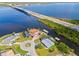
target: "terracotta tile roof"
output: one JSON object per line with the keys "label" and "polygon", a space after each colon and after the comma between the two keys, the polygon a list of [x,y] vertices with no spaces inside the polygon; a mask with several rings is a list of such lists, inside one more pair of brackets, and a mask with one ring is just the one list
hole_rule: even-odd
{"label": "terracotta tile roof", "polygon": [[34,29],[31,29],[30,28],[29,33],[33,34],[39,31],[38,29],[32,28]]}

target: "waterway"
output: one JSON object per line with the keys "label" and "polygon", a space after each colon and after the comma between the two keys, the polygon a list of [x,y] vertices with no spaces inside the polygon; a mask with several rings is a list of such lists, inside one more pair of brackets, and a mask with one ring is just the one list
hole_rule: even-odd
{"label": "waterway", "polygon": [[[0,35],[4,35],[7,34],[14,32],[18,32],[26,30],[28,28],[34,28],[45,29],[49,31],[49,35],[53,36],[57,36],[57,35],[54,30],[49,28],[45,25],[38,21],[37,22],[37,18],[33,17],[34,16],[28,15],[26,12],[26,14],[19,11],[11,8],[9,7],[0,7]],[[66,5],[62,4],[58,3],[60,4],[50,4],[38,5],[34,4],[36,5],[22,6],[22,8],[23,8],[37,12],[43,14],[53,17],[60,18],[65,18],[78,20],[79,19],[78,14],[79,16],[79,7],[76,5],[79,5],[78,3],[76,4],[64,4]],[[75,52],[78,56],[79,55],[78,51],[79,53],[79,46],[78,46],[66,38],[62,37],[64,36],[59,36],[59,37],[61,40],[63,42],[69,46],[70,47],[74,49],[75,49]]]}
{"label": "waterway", "polygon": [[30,15],[26,14],[23,13],[18,11],[18,10],[13,9],[9,7],[0,7],[0,15],[1,13],[0,18],[0,35],[3,35],[8,34],[14,32],[18,32],[26,30],[28,28],[34,28],[45,29],[50,30],[47,28],[48,27],[38,21],[36,20],[38,19]]}
{"label": "waterway", "polygon": [[70,19],[79,20],[79,15],[78,17],[79,13],[79,3],[52,3],[48,4],[41,4],[43,5],[39,4],[34,4],[27,6],[22,6],[23,8],[34,11],[35,12],[36,12],[49,16],[53,17],[60,18]]}
{"label": "waterway", "polygon": [[[22,13],[9,7],[4,7],[0,6],[0,35],[9,34],[7,33],[17,32],[25,30],[25,29],[30,27],[41,28],[47,28],[47,27],[39,22],[38,22],[36,18],[27,14]],[[78,20],[79,18],[78,14],[79,16],[79,5],[78,7],[79,3],[51,3],[49,4],[41,4],[43,5],[38,4],[34,4],[26,6],[21,6],[22,8],[30,10],[43,14],[53,17],[60,18],[65,18]]]}

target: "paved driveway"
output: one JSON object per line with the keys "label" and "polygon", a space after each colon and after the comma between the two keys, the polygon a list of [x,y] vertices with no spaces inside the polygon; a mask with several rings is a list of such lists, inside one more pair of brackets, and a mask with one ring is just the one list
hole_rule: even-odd
{"label": "paved driveway", "polygon": [[[34,41],[30,40],[26,41],[25,41],[21,43],[20,44],[20,48],[23,50],[28,51],[28,54],[32,56],[36,56],[37,54],[35,50],[35,45]],[[26,47],[26,43],[27,44],[30,43],[32,45],[30,47]]]}

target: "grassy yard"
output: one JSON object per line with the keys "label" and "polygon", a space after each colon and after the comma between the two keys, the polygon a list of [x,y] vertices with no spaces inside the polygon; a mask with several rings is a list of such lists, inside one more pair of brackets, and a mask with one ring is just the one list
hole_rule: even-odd
{"label": "grassy yard", "polygon": [[10,36],[12,36],[12,34],[8,34],[0,37],[0,42],[4,39]]}
{"label": "grassy yard", "polygon": [[23,35],[23,31],[22,33],[21,31],[20,36],[16,41],[17,42],[22,42],[27,40],[31,40],[33,38],[29,37],[24,37]]}
{"label": "grassy yard", "polygon": [[46,49],[45,47],[37,48],[36,51],[39,56],[49,56],[47,55],[52,56],[53,56],[57,55],[61,53],[55,45],[51,46],[50,48]]}
{"label": "grassy yard", "polygon": [[73,50],[70,48],[65,44],[61,42],[62,43],[56,44],[47,49],[43,46],[42,46],[40,43],[39,48],[36,49],[37,54],[40,56],[45,56],[49,55],[50,56],[63,55],[63,54],[66,55],[70,54],[72,52],[73,54]]}
{"label": "grassy yard", "polygon": [[59,49],[55,46],[57,45],[52,46],[50,47],[51,51],[49,49],[50,54],[49,52],[49,56],[55,56],[61,54],[62,54],[60,50],[57,50]]}
{"label": "grassy yard", "polygon": [[5,51],[10,49],[14,50],[14,52],[19,54],[24,55],[28,52],[23,50],[22,50],[19,45],[15,45],[11,46],[3,45],[4,46],[0,46],[0,51]]}
{"label": "grassy yard", "polygon": [[11,46],[3,45],[4,46],[0,46],[0,51],[4,51],[8,49],[9,49],[13,48]]}
{"label": "grassy yard", "polygon": [[13,48],[15,52],[21,54],[21,55],[25,55],[28,51],[25,51],[21,49],[19,45],[14,45]]}
{"label": "grassy yard", "polygon": [[[45,49],[45,46],[41,43],[40,42],[36,48],[36,51],[39,56],[45,56],[49,54],[49,53],[48,49]],[[38,41],[38,40],[37,39],[37,41]]]}
{"label": "grassy yard", "polygon": [[38,43],[40,42],[40,39],[37,39],[33,42]]}
{"label": "grassy yard", "polygon": [[49,54],[48,50],[43,48],[44,49],[36,49],[37,54],[40,56],[47,56]]}
{"label": "grassy yard", "polygon": [[24,37],[22,32],[20,32],[20,36],[19,37],[16,41],[17,42],[22,42],[26,40],[25,37]]}

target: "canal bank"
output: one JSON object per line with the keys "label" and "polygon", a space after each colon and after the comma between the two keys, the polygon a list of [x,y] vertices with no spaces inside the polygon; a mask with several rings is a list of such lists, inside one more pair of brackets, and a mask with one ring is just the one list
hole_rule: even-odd
{"label": "canal bank", "polygon": [[[60,40],[57,42],[62,42],[69,46],[70,48],[74,49],[74,53],[78,55],[79,55],[79,45],[78,45],[73,42],[68,38],[62,35],[58,34],[54,26],[53,28],[51,26],[47,26],[51,24],[50,22],[48,21],[46,21],[50,23],[50,24],[46,24],[46,23],[45,19],[43,22],[42,19],[38,19],[38,21],[44,24],[48,27],[55,30],[55,31],[57,34],[57,36]],[[51,34],[50,36],[52,36]],[[52,24],[52,26],[53,26],[53,25]]]}

